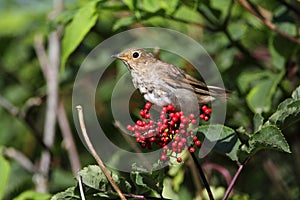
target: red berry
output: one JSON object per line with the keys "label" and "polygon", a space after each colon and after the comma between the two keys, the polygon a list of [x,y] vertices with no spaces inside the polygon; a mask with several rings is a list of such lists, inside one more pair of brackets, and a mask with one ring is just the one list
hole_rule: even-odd
{"label": "red berry", "polygon": [[177,145],[179,149],[180,149],[185,145],[181,142],[177,142],[179,143]]}
{"label": "red berry", "polygon": [[213,109],[208,108],[203,112],[208,115],[211,114],[212,110]]}
{"label": "red berry", "polygon": [[182,158],[180,157],[178,157],[177,160],[178,163],[181,163],[182,162]]}
{"label": "red berry", "polygon": [[143,119],[145,116],[145,111],[143,110],[140,111],[140,115]]}
{"label": "red berry", "polygon": [[139,126],[142,126],[143,124],[141,120],[139,120],[135,123]]}
{"label": "red berry", "polygon": [[128,131],[134,131],[134,128],[130,125],[128,125],[127,128]]}
{"label": "red berry", "polygon": [[160,160],[162,161],[166,161],[167,160],[167,156],[165,155],[161,155]]}
{"label": "red berry", "polygon": [[210,120],[209,119],[209,116],[205,116],[204,119],[206,121]]}
{"label": "red berry", "polygon": [[150,110],[150,109],[152,105],[150,102],[147,102],[144,107],[146,110]]}
{"label": "red berry", "polygon": [[195,125],[197,122],[194,118],[191,122],[191,123]]}
{"label": "red berry", "polygon": [[176,141],[172,143],[172,147],[177,147],[177,142]]}
{"label": "red berry", "polygon": [[207,110],[207,105],[204,105],[200,108],[204,111]]}
{"label": "red berry", "polygon": [[192,119],[195,117],[194,114],[190,114],[189,118]]}
{"label": "red berry", "polygon": [[199,118],[200,117],[202,119],[204,119],[205,115],[206,114],[200,114]]}
{"label": "red berry", "polygon": [[172,105],[168,105],[167,107],[167,111],[174,111],[175,109]]}
{"label": "red berry", "polygon": [[195,148],[194,147],[190,147],[189,150],[192,154],[193,153],[195,152]]}
{"label": "red berry", "polygon": [[200,147],[201,146],[201,142],[198,140],[197,140],[194,142],[197,147]]}
{"label": "red berry", "polygon": [[198,140],[197,136],[194,136],[193,139],[194,143],[195,142]]}
{"label": "red berry", "polygon": [[186,138],[181,138],[181,142],[184,143],[186,143]]}
{"label": "red berry", "polygon": [[151,118],[151,115],[148,113],[146,113],[144,118],[149,119]]}

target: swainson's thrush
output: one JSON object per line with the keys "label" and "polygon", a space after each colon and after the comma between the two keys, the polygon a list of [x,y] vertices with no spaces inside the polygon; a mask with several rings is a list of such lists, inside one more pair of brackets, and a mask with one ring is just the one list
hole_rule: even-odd
{"label": "swainson's thrush", "polygon": [[165,106],[170,104],[181,110],[184,106],[186,111],[191,112],[195,108],[188,108],[195,104],[206,104],[218,98],[226,98],[226,94],[228,91],[222,88],[213,86],[209,86],[187,74],[182,70],[175,66],[155,58],[151,53],[139,48],[129,48],[118,54],[111,56],[120,59],[127,67],[130,70],[134,87],[138,89],[147,101],[159,106]]}

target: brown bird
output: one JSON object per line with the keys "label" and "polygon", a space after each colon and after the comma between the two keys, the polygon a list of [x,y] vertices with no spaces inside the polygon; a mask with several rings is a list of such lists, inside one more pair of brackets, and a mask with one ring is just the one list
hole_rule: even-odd
{"label": "brown bird", "polygon": [[195,109],[199,108],[199,104],[207,104],[213,101],[217,98],[225,99],[226,95],[229,91],[225,90],[225,89],[213,86],[209,86],[187,74],[184,71],[173,65],[162,61],[154,57],[151,53],[139,48],[129,48],[118,54],[111,56],[120,59],[127,67],[131,73],[133,83],[134,87],[138,89],[147,101],[159,106],[165,106],[170,104],[181,110],[186,110],[183,112],[195,112]]}

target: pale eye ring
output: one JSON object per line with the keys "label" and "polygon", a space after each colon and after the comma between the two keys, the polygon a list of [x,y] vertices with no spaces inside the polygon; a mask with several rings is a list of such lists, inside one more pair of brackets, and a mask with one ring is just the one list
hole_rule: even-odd
{"label": "pale eye ring", "polygon": [[140,56],[139,52],[133,52],[132,57],[134,58],[138,58]]}

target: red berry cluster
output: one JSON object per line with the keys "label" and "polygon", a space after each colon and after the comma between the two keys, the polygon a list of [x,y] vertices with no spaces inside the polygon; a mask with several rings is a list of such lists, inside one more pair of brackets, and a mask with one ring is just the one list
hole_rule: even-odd
{"label": "red berry cluster", "polygon": [[212,111],[212,109],[207,107],[207,105],[203,105],[201,108],[200,113],[200,117],[199,115],[200,119],[204,119],[202,120],[207,121],[210,119],[210,115]]}
{"label": "red berry cluster", "polygon": [[[160,161],[168,161],[170,156],[174,156],[177,158],[177,162],[182,162],[182,158],[177,156],[187,147],[190,146],[188,150],[192,153],[196,151],[192,144],[192,142],[195,146],[199,147],[201,146],[201,142],[190,128],[190,124],[196,125],[197,121],[194,114],[190,114],[189,116],[185,116],[183,112],[176,111],[174,107],[171,105],[166,106],[161,110],[159,119],[155,121],[151,119],[151,116],[149,112],[152,105],[151,103],[147,102],[144,107],[140,112],[140,116],[144,119],[142,120],[137,120],[135,126],[128,125],[127,129],[132,132],[138,143],[144,148],[152,149],[154,144],[159,145],[157,146],[162,147],[162,151],[160,155]],[[205,121],[209,120],[209,114],[207,110],[211,110],[212,109],[202,106],[201,110],[204,112],[200,114],[200,118],[205,120]],[[201,118],[201,114],[205,114],[204,118]]]}

